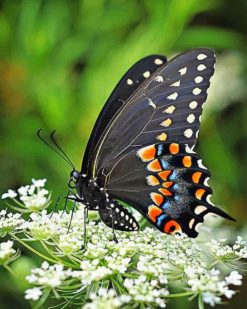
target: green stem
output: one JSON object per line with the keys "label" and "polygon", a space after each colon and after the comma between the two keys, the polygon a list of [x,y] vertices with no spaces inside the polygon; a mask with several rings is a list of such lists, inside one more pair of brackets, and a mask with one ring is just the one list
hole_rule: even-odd
{"label": "green stem", "polygon": [[202,295],[200,294],[198,297],[198,309],[204,309],[204,304],[202,299]]}
{"label": "green stem", "polygon": [[214,267],[214,266],[218,264],[219,260],[214,261],[210,266],[210,269]]}
{"label": "green stem", "polygon": [[41,253],[33,248],[17,237],[13,234],[10,234],[10,236],[20,243],[25,247],[31,251],[32,252],[46,260],[52,262],[52,263],[56,263],[57,261]]}
{"label": "green stem", "polygon": [[72,264],[60,259],[54,254],[53,253],[47,246],[44,241],[40,241],[42,245],[49,255],[51,255],[56,261],[57,262],[61,263],[62,264],[67,266],[68,267],[74,268],[76,266]]}
{"label": "green stem", "polygon": [[3,264],[3,267],[10,273],[12,274],[10,275],[14,275],[12,276],[17,277],[17,274],[7,265]]}
{"label": "green stem", "polygon": [[182,292],[184,293],[170,294],[165,296],[165,298],[176,298],[190,296],[194,294],[193,292]]}

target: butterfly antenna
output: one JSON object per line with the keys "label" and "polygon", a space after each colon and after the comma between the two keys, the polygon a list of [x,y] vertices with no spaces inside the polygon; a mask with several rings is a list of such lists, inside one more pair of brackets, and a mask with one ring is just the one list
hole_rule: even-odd
{"label": "butterfly antenna", "polygon": [[73,168],[75,169],[75,166],[74,165],[68,156],[61,147],[60,147],[55,139],[54,135],[56,131],[55,130],[50,134],[50,138],[53,143],[61,152]]}
{"label": "butterfly antenna", "polygon": [[[42,129],[38,129],[36,133],[39,139],[46,145],[51,149],[54,151],[65,161],[74,169],[75,169],[75,166],[74,165],[65,153],[61,149],[57,144],[55,141],[55,144],[52,138],[52,140],[55,145],[62,153],[62,154],[54,147],[47,142],[41,135],[41,133]],[[50,136],[51,138],[51,135],[55,133],[55,131],[53,131]]]}

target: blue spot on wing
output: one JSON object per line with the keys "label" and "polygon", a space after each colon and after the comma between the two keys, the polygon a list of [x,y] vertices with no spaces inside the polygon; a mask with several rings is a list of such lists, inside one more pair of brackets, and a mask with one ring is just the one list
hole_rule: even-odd
{"label": "blue spot on wing", "polygon": [[162,166],[164,170],[168,168],[169,166],[168,162],[166,160],[162,159],[161,162]]}
{"label": "blue spot on wing", "polygon": [[165,214],[163,214],[159,216],[157,220],[157,225],[160,227],[162,224],[163,220],[167,218],[167,215]]}
{"label": "blue spot on wing", "polygon": [[163,152],[163,145],[161,144],[157,146],[159,147],[158,148],[157,153],[159,157]]}
{"label": "blue spot on wing", "polygon": [[174,171],[173,171],[170,177],[169,176],[170,180],[174,180],[173,181],[177,179],[178,173]]}
{"label": "blue spot on wing", "polygon": [[163,210],[166,210],[169,206],[170,203],[168,201],[164,203],[163,203],[161,207]]}

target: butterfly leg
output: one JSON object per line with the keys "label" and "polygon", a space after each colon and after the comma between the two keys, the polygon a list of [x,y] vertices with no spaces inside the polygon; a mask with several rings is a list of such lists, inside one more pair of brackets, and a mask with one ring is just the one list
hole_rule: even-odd
{"label": "butterfly leg", "polygon": [[57,208],[59,203],[62,198],[67,198],[65,196],[62,195],[58,196],[58,197],[56,201],[53,209],[50,215],[50,220],[52,217],[53,213],[57,211]]}
{"label": "butterfly leg", "polygon": [[86,230],[87,226],[86,228],[88,214],[88,210],[85,206],[84,209],[84,221],[83,219],[84,223],[84,246],[80,249],[86,249],[87,241],[87,228]]}
{"label": "butterfly leg", "polygon": [[110,214],[111,218],[111,222],[112,226],[110,227],[112,227],[113,235],[113,242],[114,240],[117,244],[118,242],[115,231],[114,223],[115,217],[114,219],[114,214],[112,208],[110,208],[111,216]]}
{"label": "butterfly leg", "polygon": [[68,227],[67,234],[69,232],[71,225],[71,223],[73,218],[76,202],[75,200],[73,203],[72,211],[71,209],[71,215]]}

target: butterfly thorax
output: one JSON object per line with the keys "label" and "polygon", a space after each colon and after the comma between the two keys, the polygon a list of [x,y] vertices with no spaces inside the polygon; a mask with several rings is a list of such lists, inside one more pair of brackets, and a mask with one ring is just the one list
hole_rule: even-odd
{"label": "butterfly thorax", "polygon": [[104,209],[107,202],[107,195],[102,188],[99,187],[97,183],[94,179],[90,179],[86,176],[82,175],[81,176],[76,184],[76,187],[78,195],[83,199],[85,203],[88,207],[88,209],[93,210]]}

